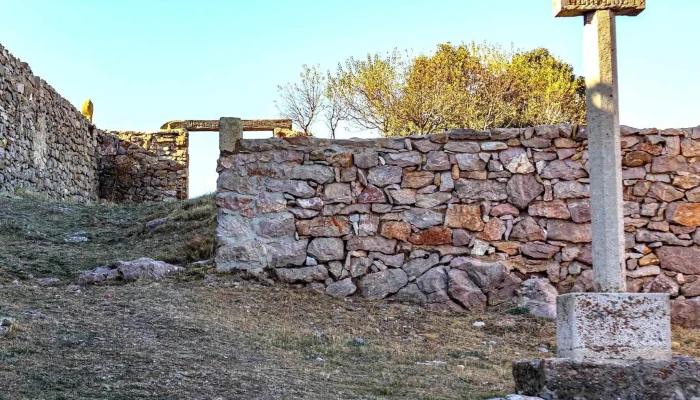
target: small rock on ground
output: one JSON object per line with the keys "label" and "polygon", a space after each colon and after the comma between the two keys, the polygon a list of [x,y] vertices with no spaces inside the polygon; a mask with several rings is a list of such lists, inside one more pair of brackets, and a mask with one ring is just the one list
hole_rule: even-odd
{"label": "small rock on ground", "polygon": [[552,319],[556,318],[556,299],[558,295],[557,291],[550,283],[548,279],[544,278],[540,279],[536,278],[532,278],[523,282],[520,289],[521,295],[519,301],[520,306],[528,308],[529,313],[538,317]]}
{"label": "small rock on ground", "polygon": [[13,323],[9,318],[3,318],[1,319],[0,320],[0,337],[4,336],[10,333],[12,330],[14,324]]}
{"label": "small rock on ground", "polygon": [[49,278],[40,278],[36,279],[36,283],[42,286],[46,286],[55,285],[60,283],[60,278],[51,277]]}
{"label": "small rock on ground", "polygon": [[116,262],[113,266],[102,266],[89,271],[83,271],[77,281],[82,284],[89,284],[100,283],[106,281],[119,279],[127,281],[132,281],[140,279],[159,280],[168,275],[180,272],[184,268],[145,257],[125,262],[121,261]]}
{"label": "small rock on ground", "polygon": [[217,275],[213,274],[206,274],[204,278],[204,284],[207,286],[214,286],[218,283],[219,279]]}
{"label": "small rock on ground", "polygon": [[146,229],[153,229],[162,225],[163,225],[168,222],[168,217],[163,217],[165,218],[160,218],[149,221],[145,224]]}
{"label": "small rock on ground", "polygon": [[213,263],[213,259],[208,259],[206,260],[202,260],[194,262],[193,262],[189,265],[193,266],[197,266],[198,267],[212,265]]}
{"label": "small rock on ground", "polygon": [[445,366],[446,364],[446,362],[437,360],[433,360],[431,361],[418,362],[414,363],[417,365],[426,366]]}
{"label": "small rock on ground", "polygon": [[26,311],[22,313],[23,316],[29,319],[41,319],[45,317],[41,312],[35,311]]}
{"label": "small rock on ground", "polygon": [[70,243],[78,243],[87,242],[90,240],[85,236],[69,236],[64,239],[65,242]]}

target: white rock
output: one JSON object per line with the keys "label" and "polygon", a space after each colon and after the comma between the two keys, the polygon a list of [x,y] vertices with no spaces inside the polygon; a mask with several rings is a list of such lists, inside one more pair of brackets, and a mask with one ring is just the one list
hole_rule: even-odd
{"label": "white rock", "polygon": [[446,364],[446,362],[437,360],[434,360],[432,361],[417,362],[414,364],[418,365],[427,366],[445,366]]}
{"label": "white rock", "polygon": [[312,257],[308,257],[307,255],[305,263],[306,266],[314,266],[318,265],[318,264],[317,260]]}
{"label": "white rock", "polygon": [[485,255],[489,249],[489,243],[478,239],[477,239],[475,240],[474,241],[474,245],[471,252],[472,255]]}

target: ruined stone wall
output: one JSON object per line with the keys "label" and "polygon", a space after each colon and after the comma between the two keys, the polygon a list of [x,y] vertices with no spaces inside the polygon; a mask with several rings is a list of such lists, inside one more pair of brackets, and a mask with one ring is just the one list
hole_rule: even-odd
{"label": "ruined stone wall", "polygon": [[96,199],[98,191],[98,165],[99,151],[97,134],[79,111],[44,81],[33,74],[29,66],[15,57],[6,49],[0,45],[0,191],[8,192],[23,189],[42,193],[53,199],[84,201]]}
{"label": "ruined stone wall", "polygon": [[[271,270],[281,281],[307,284],[338,297],[357,293],[366,297],[412,301],[438,308],[472,309],[499,304],[513,297],[523,281],[533,276],[544,278],[560,293],[592,290],[591,247],[587,136],[585,126],[543,126],[526,129],[498,129],[490,131],[454,130],[445,134],[371,140],[327,140],[307,137],[241,140],[234,154],[219,158],[217,252],[216,262],[219,270],[262,268]],[[700,146],[700,129],[641,130],[622,127],[628,286],[630,291],[669,292],[682,310],[685,299],[700,296]]]}
{"label": "ruined stone wall", "polygon": [[97,129],[73,106],[44,81],[33,75],[28,65],[16,58],[0,45],[0,192],[12,192],[23,189],[38,192],[58,200],[88,201],[100,198],[112,201],[167,201],[188,198],[188,131],[181,129],[167,130],[151,133],[123,131],[102,131]]}
{"label": "ruined stone wall", "polygon": [[110,131],[103,132],[99,135],[101,152],[99,180],[100,180],[100,198],[112,201],[129,201],[133,202],[156,201],[171,201],[188,198],[188,131],[181,129],[175,129],[156,132]]}

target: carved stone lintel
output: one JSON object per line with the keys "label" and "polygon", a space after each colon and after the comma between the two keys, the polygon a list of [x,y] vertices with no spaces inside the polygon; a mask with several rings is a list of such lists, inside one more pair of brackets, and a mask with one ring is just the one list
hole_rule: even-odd
{"label": "carved stone lintel", "polygon": [[[161,130],[184,129],[191,131],[219,131],[219,120],[174,120],[163,124],[160,128]],[[273,131],[275,128],[292,129],[292,121],[287,119],[279,119],[275,120],[242,120],[243,131]]]}
{"label": "carved stone lintel", "polygon": [[625,16],[636,16],[645,10],[646,4],[646,0],[554,0],[554,15],[557,17],[571,17],[582,16],[590,12],[601,10],[608,10],[613,11],[616,15]]}

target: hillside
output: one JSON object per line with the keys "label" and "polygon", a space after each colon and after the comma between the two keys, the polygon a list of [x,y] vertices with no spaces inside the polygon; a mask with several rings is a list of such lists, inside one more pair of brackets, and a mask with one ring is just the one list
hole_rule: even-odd
{"label": "hillside", "polygon": [[167,203],[85,205],[44,201],[31,196],[0,197],[0,241],[3,245],[3,250],[0,254],[0,281],[8,282],[16,279],[23,280],[31,278],[55,277],[65,280],[74,279],[79,271],[107,264],[115,260],[128,260],[140,257],[149,257],[178,264],[210,258],[213,246],[216,213],[212,195],[186,201]]}
{"label": "hillside", "polygon": [[[522,309],[509,305],[480,314],[454,314],[429,312],[419,307],[353,298],[339,301],[301,287],[277,285],[267,286],[242,276],[216,275],[211,266],[188,263],[210,257],[215,214],[212,196],[180,202],[138,205],[84,205],[49,202],[30,197],[0,197],[0,318],[10,317],[14,330],[0,338],[0,398],[100,398],[381,399],[482,399],[513,392],[510,364],[513,359],[552,356],[556,349],[553,322],[524,315]],[[144,256],[170,261],[187,267],[182,275],[165,281],[80,287],[70,284],[81,270]],[[700,333],[676,328],[674,336],[679,354],[700,357]],[[48,283],[40,278],[60,278],[60,282]],[[481,320],[483,327],[473,325]]]}

